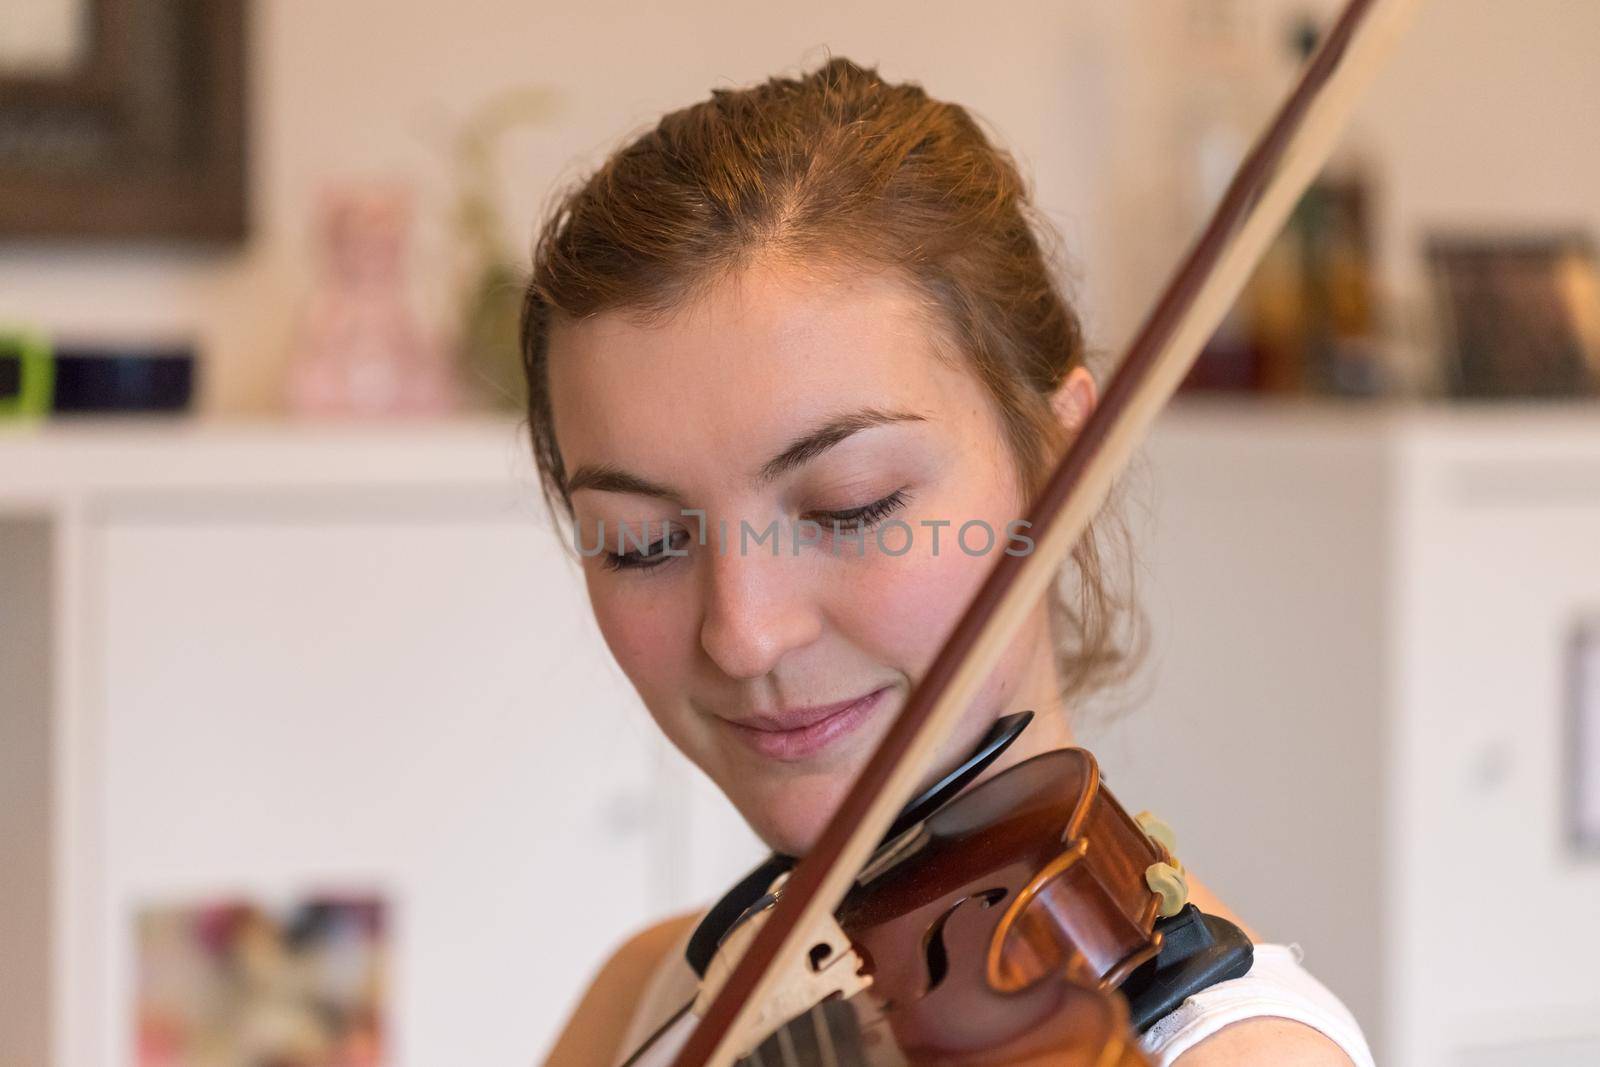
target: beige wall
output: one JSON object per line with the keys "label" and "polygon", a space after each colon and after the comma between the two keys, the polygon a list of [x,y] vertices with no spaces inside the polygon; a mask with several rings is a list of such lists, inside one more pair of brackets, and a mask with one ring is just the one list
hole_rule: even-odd
{"label": "beige wall", "polygon": [[[0,319],[29,319],[57,332],[133,335],[194,334],[207,354],[204,407],[227,412],[276,409],[297,307],[314,278],[310,222],[319,187],[330,177],[403,175],[422,197],[414,277],[421,307],[436,321],[450,306],[448,130],[476,104],[515,84],[545,84],[559,91],[561,109],[548,125],[508,141],[506,194],[515,245],[523,248],[550,186],[664,109],[699,98],[706,89],[812,65],[830,48],[968,104],[991,121],[1035,175],[1041,200],[1064,231],[1093,333],[1103,345],[1123,336],[1186,241],[1195,211],[1180,198],[1189,165],[1181,147],[1210,107],[1267,107],[1283,81],[1268,66],[1207,57],[1192,47],[1193,13],[1229,12],[1250,42],[1269,38],[1287,1],[1114,4],[1107,0],[1008,0],[986,4],[890,1],[758,5],[712,0],[673,5],[395,0],[259,0],[254,4],[253,239],[240,250],[0,247]],[[1383,205],[1386,266],[1399,285],[1411,284],[1411,241],[1422,224],[1438,221],[1600,222],[1600,70],[1589,55],[1600,36],[1600,5],[1582,0],[1435,0],[1364,108],[1354,144],[1376,158],[1391,182]],[[1230,105],[1222,87],[1244,69],[1265,73]]]}

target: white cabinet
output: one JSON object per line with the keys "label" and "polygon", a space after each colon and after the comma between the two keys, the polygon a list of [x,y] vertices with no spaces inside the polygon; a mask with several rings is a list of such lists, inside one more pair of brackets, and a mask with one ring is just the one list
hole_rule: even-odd
{"label": "white cabinet", "polygon": [[[546,965],[555,959],[587,965],[620,925],[647,920],[673,888],[659,878],[653,742],[584,616],[587,611],[550,538],[528,523],[454,518],[442,507],[386,519],[365,508],[346,515],[275,498],[264,515],[109,518],[98,532],[103,543],[105,922],[111,931],[126,930],[131,902],[233,886],[246,890],[370,886],[386,894],[395,919],[393,1009],[406,1062],[527,1063],[573,992],[572,976]],[[111,1004],[128,1002],[116,978],[132,973],[125,937],[111,937]]]}
{"label": "white cabinet", "polygon": [[1600,905],[1600,857],[1575,848],[1570,838],[1570,652],[1577,625],[1600,615],[1600,409],[1558,407],[1417,412],[1189,405],[1164,415],[1128,492],[1154,646],[1132,707],[1085,730],[1124,801],[1163,812],[1178,830],[1182,858],[1270,939],[1300,941],[1309,967],[1345,998],[1374,1038],[1379,1062],[1419,1067],[1600,1062],[1600,930],[1589,919]]}
{"label": "white cabinet", "polygon": [[[54,860],[27,883],[49,886],[54,937],[31,967],[50,971],[55,1064],[131,1064],[134,916],[139,907],[230,896],[274,902],[317,891],[379,891],[394,910],[389,1030],[399,1065],[455,1063],[526,1065],[536,1061],[593,966],[624,933],[710,893],[750,854],[683,762],[667,750],[598,636],[575,563],[554,534],[535,493],[516,429],[499,423],[441,427],[70,428],[0,440],[14,473],[0,492],[0,529],[13,531],[4,579],[12,620],[53,619],[55,685],[8,695],[7,720],[50,719]],[[51,581],[26,584],[45,552],[24,555],[49,530]],[[724,866],[691,867],[692,857],[710,855]],[[723,855],[702,841],[730,842]]]}

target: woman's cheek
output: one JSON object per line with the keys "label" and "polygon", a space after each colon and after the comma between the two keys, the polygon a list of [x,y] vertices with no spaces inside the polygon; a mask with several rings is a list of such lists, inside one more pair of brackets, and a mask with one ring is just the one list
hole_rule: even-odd
{"label": "woman's cheek", "polygon": [[683,666],[679,650],[683,643],[676,603],[650,600],[650,591],[626,587],[641,584],[637,578],[604,575],[591,577],[588,583],[592,608],[603,637],[617,662],[648,705],[654,705],[656,692],[669,689]]}
{"label": "woman's cheek", "polygon": [[953,542],[942,538],[936,557],[929,544],[900,556],[881,554],[867,560],[853,580],[842,585],[850,590],[851,608],[835,615],[862,646],[873,651],[876,657],[916,679],[920,678],[953,628],[994,561],[989,556],[971,556],[961,551]]}

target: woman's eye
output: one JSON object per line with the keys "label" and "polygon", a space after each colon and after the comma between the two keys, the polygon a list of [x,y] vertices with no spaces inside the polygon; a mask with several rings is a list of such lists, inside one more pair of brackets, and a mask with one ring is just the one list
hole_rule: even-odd
{"label": "woman's eye", "polygon": [[[681,528],[668,528],[663,523],[664,535],[630,551],[620,553],[608,551],[602,554],[603,565],[612,570],[649,570],[682,555],[690,536],[689,531]],[[639,537],[639,531],[635,529],[627,534],[619,536],[616,543],[633,544]]]}
{"label": "woman's eye", "polygon": [[835,511],[816,512],[814,520],[831,529],[854,531],[869,529],[905,505],[907,490],[902,488],[876,501],[860,507]]}

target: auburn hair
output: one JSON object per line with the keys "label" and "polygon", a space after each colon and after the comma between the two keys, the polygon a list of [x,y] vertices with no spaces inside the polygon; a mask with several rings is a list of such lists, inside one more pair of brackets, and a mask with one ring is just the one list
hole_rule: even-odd
{"label": "auburn hair", "polygon": [[[530,433],[542,490],[551,509],[573,516],[551,411],[547,368],[552,326],[616,309],[647,318],[669,314],[759,255],[818,270],[869,269],[895,271],[923,299],[938,350],[965,363],[991,395],[1024,489],[1031,495],[1047,476],[1066,441],[1050,402],[1052,393],[1085,357],[1084,332],[1041,243],[1054,235],[1036,212],[1018,167],[961,106],[933,99],[916,83],[887,83],[873,69],[836,57],[803,77],[776,77],[749,88],[712,90],[709,99],[668,114],[559,197],[537,236],[523,304],[521,342]],[[1133,657],[1118,642],[1130,602],[1109,588],[1101,543],[1114,513],[1103,512],[1076,547],[1052,599],[1052,616],[1065,699],[1125,676]]]}

